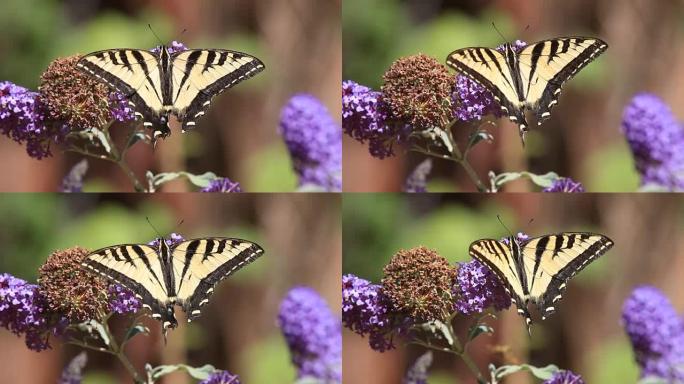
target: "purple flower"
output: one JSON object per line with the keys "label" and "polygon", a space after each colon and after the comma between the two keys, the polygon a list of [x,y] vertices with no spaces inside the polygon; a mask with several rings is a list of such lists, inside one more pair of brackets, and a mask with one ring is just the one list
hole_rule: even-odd
{"label": "purple flower", "polygon": [[[168,246],[170,247],[175,245],[183,241],[185,241],[184,240],[183,236],[174,232],[169,235],[169,237],[164,239]],[[160,239],[158,238],[149,242],[148,245],[155,247],[158,247]]]}
{"label": "purple flower", "polygon": [[237,182],[233,182],[227,178],[217,178],[212,180],[208,186],[199,190],[202,192],[208,192],[235,193],[242,192],[240,184]]}
{"label": "purple flower", "polygon": [[25,335],[26,344],[31,350],[40,351],[49,348],[47,337],[52,329],[49,324],[47,306],[43,297],[39,294],[37,285],[30,284],[23,280],[7,274],[0,274],[0,326],[6,328],[18,336]]}
{"label": "purple flower", "polygon": [[[492,94],[489,90],[468,77],[464,75],[457,75],[456,83],[452,97],[452,101],[454,105],[454,115],[458,120],[465,121],[481,120],[484,116],[491,114],[498,118],[502,116],[501,111]],[[516,52],[520,52],[527,44],[525,41],[517,40],[512,44],[513,48]],[[505,50],[505,45],[500,45],[495,49],[501,52]]]}
{"label": "purple flower", "polygon": [[404,192],[413,193],[427,193],[427,178],[430,173],[432,169],[432,159],[428,158],[419,164],[409,176],[406,181],[404,185]]}
{"label": "purple flower", "polygon": [[43,112],[37,100],[38,94],[27,89],[16,85],[10,82],[0,82],[0,132],[10,138],[21,144],[26,143],[26,149],[29,156],[39,159],[52,155],[49,148],[50,139],[57,142],[63,141],[68,131],[58,124],[46,125]]}
{"label": "purple flower", "polygon": [[642,367],[642,377],[654,376],[666,379],[672,382],[684,381],[684,321],[677,313],[666,296],[656,288],[651,286],[641,286],[636,288],[625,302],[622,311],[622,324],[631,341],[637,363]]}
{"label": "purple flower", "polygon": [[83,159],[72,167],[68,174],[63,178],[62,183],[60,188],[60,192],[73,193],[81,192],[83,185],[83,179],[88,169],[88,163],[86,159]]}
{"label": "purple flower", "polygon": [[511,299],[506,292],[504,287],[498,278],[492,271],[477,260],[473,260],[466,263],[459,263],[456,280],[453,290],[455,298],[455,302],[454,306],[457,311],[466,315],[476,313],[482,313],[486,308],[493,307],[498,311],[508,308],[511,304]]}
{"label": "purple flower", "polygon": [[403,380],[402,384],[428,384],[428,372],[427,372],[431,365],[433,360],[433,356],[431,350],[422,355],[416,360],[407,373]]}
{"label": "purple flower", "polygon": [[554,373],[552,377],[548,380],[544,381],[543,384],[585,384],[585,383],[581,376],[570,371],[566,370],[561,370]]}
{"label": "purple flower", "polygon": [[201,381],[197,384],[240,384],[239,377],[230,373],[227,371],[217,371],[209,375],[207,379]]}
{"label": "purple flower", "polygon": [[380,285],[375,284],[351,274],[343,275],[342,284],[342,321],[345,327],[363,336],[369,335],[369,343],[372,349],[381,352],[394,348],[391,338],[385,337],[392,332],[392,322],[390,316],[390,307],[389,300],[382,294]]}
{"label": "purple flower", "polygon": [[300,94],[292,97],[282,110],[280,118],[279,130],[289,150],[295,170],[299,176],[299,186],[312,185],[318,186],[328,191],[341,191],[342,185],[341,165],[342,161],[342,132],[339,126],[333,119],[326,107],[312,95]]}
{"label": "purple flower", "polygon": [[298,368],[298,378],[311,377],[323,380],[327,383],[341,383],[342,375],[342,338],[340,321],[335,317],[326,303],[313,289],[305,287],[297,287],[290,290],[279,306],[278,323],[290,350],[293,362]]}
{"label": "purple flower", "polygon": [[578,182],[576,182],[569,178],[562,177],[553,181],[552,185],[548,187],[543,189],[542,192],[551,192],[574,193],[579,193],[586,192],[582,184]]}
{"label": "purple flower", "polygon": [[[188,50],[188,49],[183,43],[173,40],[175,41],[172,41],[171,45],[166,47],[170,55],[171,54],[178,52]],[[150,51],[153,53],[158,54],[160,51],[161,46],[153,47]]]}
{"label": "purple flower", "polygon": [[395,141],[405,141],[411,129],[398,130],[397,125],[388,122],[388,108],[382,100],[382,93],[349,80],[342,83],[342,100],[343,130],[349,136],[363,143],[367,141],[369,145],[369,151],[372,156],[382,159],[394,155],[392,147]]}
{"label": "purple flower", "polygon": [[679,190],[684,189],[684,128],[676,119],[671,110],[661,99],[654,95],[646,93],[636,95],[623,111],[622,130],[633,153],[636,167],[642,177],[641,185],[654,184],[673,190]]}
{"label": "purple flower", "polygon": [[117,284],[113,284],[109,286],[109,308],[111,312],[119,314],[136,313],[141,307],[141,302],[131,291]]}
{"label": "purple flower", "polygon": [[81,352],[81,353],[75,356],[64,369],[59,380],[58,379],[58,384],[81,384],[82,380],[82,372],[87,362],[87,356],[85,352]]}
{"label": "purple flower", "polygon": [[115,120],[122,122],[132,121],[135,120],[135,111],[130,105],[128,99],[124,95],[117,92],[112,92],[109,96],[109,107],[111,111],[112,117]]}

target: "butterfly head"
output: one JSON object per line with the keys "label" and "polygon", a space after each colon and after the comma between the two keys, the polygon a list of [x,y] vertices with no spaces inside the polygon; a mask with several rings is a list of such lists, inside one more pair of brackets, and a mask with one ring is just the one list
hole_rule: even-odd
{"label": "butterfly head", "polygon": [[153,146],[156,146],[156,142],[159,138],[164,139],[170,135],[171,131],[168,125],[168,119],[163,115],[160,119],[160,124],[155,127],[152,134],[152,142]]}

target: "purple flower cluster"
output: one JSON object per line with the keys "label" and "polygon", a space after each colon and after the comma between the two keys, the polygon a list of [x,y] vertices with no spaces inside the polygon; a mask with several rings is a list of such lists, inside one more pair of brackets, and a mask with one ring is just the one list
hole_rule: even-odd
{"label": "purple flower cluster", "polygon": [[382,93],[351,81],[344,81],[342,85],[342,104],[343,130],[349,136],[363,143],[367,141],[369,145],[369,151],[372,156],[382,159],[386,157],[394,155],[392,148],[393,142],[406,140],[406,135],[396,130],[396,124],[391,124],[388,120],[387,106],[382,102]]}
{"label": "purple flower cluster", "polygon": [[[169,53],[170,54],[174,54],[172,53],[188,50],[188,49],[183,43],[173,40],[175,41],[172,41],[171,45],[166,47]],[[158,46],[151,49],[150,52],[157,54],[160,52],[161,47],[159,46]]]}
{"label": "purple flower cluster", "polygon": [[427,193],[427,178],[430,173],[432,169],[432,159],[428,158],[419,164],[409,176],[406,180],[403,188],[404,192],[413,193]]}
{"label": "purple flower cluster", "polygon": [[428,351],[418,358],[411,367],[408,371],[401,384],[428,384],[428,370],[432,364],[433,358],[432,352]]}
{"label": "purple flower cluster", "polygon": [[[169,235],[169,237],[164,239],[168,246],[170,247],[175,245],[185,240],[183,236],[179,234],[174,232]],[[160,239],[158,238],[149,242],[148,245],[155,247],[158,247]]]}
{"label": "purple flower cluster", "polygon": [[670,382],[684,382],[684,320],[678,315],[668,299],[661,291],[651,286],[641,286],[636,288],[624,303],[622,311],[622,324],[631,341],[637,363],[642,367],[642,377],[653,376],[666,379]]}
{"label": "purple flower cluster", "polygon": [[576,182],[569,178],[562,177],[553,181],[552,185],[548,187],[543,189],[542,192],[550,192],[573,193],[579,193],[586,192],[582,184],[578,182]]}
{"label": "purple flower cluster", "polygon": [[109,310],[114,313],[121,314],[134,313],[140,310],[142,302],[129,290],[117,284],[113,284],[109,286]]}
{"label": "purple flower cluster", "polygon": [[37,100],[38,93],[29,90],[9,82],[0,82],[0,132],[10,138],[21,144],[25,143],[27,152],[32,158],[41,159],[50,155],[49,141],[62,142],[68,131],[64,127],[52,128],[46,124],[44,115]]}
{"label": "purple flower cluster", "polygon": [[279,306],[278,323],[290,350],[293,362],[298,368],[298,377],[312,377],[328,383],[341,383],[342,377],[342,338],[340,321],[335,317],[326,303],[313,289],[305,287],[297,287],[290,290]]}
{"label": "purple flower cluster", "polygon": [[131,107],[127,98],[123,94],[116,92],[112,92],[109,96],[109,107],[111,111],[112,117],[115,121],[126,122],[135,120],[135,110]]}
{"label": "purple flower cluster", "polygon": [[7,274],[0,274],[0,326],[6,328],[17,335],[25,335],[26,346],[35,351],[41,351],[50,347],[46,338],[51,329],[47,318],[48,314],[46,303],[38,291],[38,286]]}
{"label": "purple flower cluster", "polygon": [[237,182],[233,182],[227,178],[217,178],[212,180],[208,186],[199,190],[202,192],[210,192],[233,193],[237,193],[242,192],[240,184]]}
{"label": "purple flower cluster", "polygon": [[[500,108],[489,90],[468,77],[464,75],[457,75],[456,85],[452,97],[454,108],[454,117],[462,121],[471,121],[480,120],[485,116],[490,114],[498,117],[502,116]],[[519,53],[527,44],[525,41],[517,40],[512,45],[514,50]],[[500,45],[496,50],[503,52],[505,45]]]}
{"label": "purple flower cluster", "polygon": [[345,327],[363,336],[369,335],[369,343],[372,349],[381,352],[394,348],[392,341],[385,336],[392,332],[392,323],[390,315],[390,307],[389,300],[381,293],[381,286],[351,274],[343,275],[342,284],[342,321]]}
{"label": "purple flower cluster", "polygon": [[498,278],[492,271],[477,260],[473,260],[466,263],[460,263],[458,268],[456,280],[453,290],[455,300],[454,307],[460,313],[467,315],[475,313],[481,313],[491,306],[498,311],[508,308],[511,304],[511,298],[506,292],[504,287]]}
{"label": "purple flower cluster", "polygon": [[566,370],[562,370],[555,372],[551,378],[543,382],[543,384],[585,384],[585,383],[581,376],[570,371]]}
{"label": "purple flower cluster", "polygon": [[81,353],[74,357],[64,369],[59,380],[58,380],[57,384],[81,384],[83,376],[82,372],[85,367],[87,363],[87,356],[85,352],[81,352]]}
{"label": "purple flower cluster", "polygon": [[673,190],[684,190],[684,128],[681,123],[677,121],[670,108],[658,97],[652,94],[642,93],[636,95],[623,111],[622,130],[633,153],[636,167],[642,178],[641,185],[653,184]]}
{"label": "purple flower cluster", "polygon": [[330,192],[341,191],[342,185],[342,132],[339,126],[334,120],[325,106],[314,96],[306,94],[300,94],[292,97],[282,110],[280,119],[279,130],[289,150],[295,170],[299,176],[299,186],[312,185],[320,187]]}
{"label": "purple flower cluster", "polygon": [[197,384],[240,384],[239,377],[230,373],[227,371],[217,371],[209,375],[207,379],[201,381]]}
{"label": "purple flower cluster", "polygon": [[83,159],[72,167],[68,174],[63,178],[62,183],[60,187],[60,192],[73,193],[77,193],[82,191],[83,185],[83,180],[88,169],[88,163],[86,159]]}

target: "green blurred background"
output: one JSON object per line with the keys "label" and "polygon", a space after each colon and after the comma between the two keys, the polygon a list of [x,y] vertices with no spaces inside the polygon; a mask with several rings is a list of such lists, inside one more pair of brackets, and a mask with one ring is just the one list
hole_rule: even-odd
{"label": "green blurred background", "polygon": [[[158,321],[147,318],[146,323],[151,329],[150,335],[135,337],[126,351],[139,371],[145,364],[184,363],[194,366],[210,364],[237,374],[247,383],[292,383],[295,376],[288,349],[275,323],[279,304],[289,289],[299,285],[311,286],[325,298],[335,313],[339,313],[341,260],[340,196],[331,194],[309,195],[247,195],[167,194],[144,198],[133,194],[80,195],[34,194],[5,194],[0,201],[0,215],[5,218],[0,226],[0,270],[35,283],[38,268],[53,251],[75,246],[95,249],[116,244],[136,242],[146,243],[158,236],[145,217],[164,235],[174,230],[187,238],[213,236],[236,237],[256,242],[265,249],[265,254],[255,262],[220,284],[199,319],[189,324],[185,322],[170,332],[168,344],[164,345]],[[2,383],[55,383],[68,359],[79,352],[78,348],[53,342],[53,349],[38,353],[28,350],[23,340],[0,328],[0,369],[3,373]],[[84,383],[106,383],[131,382],[118,362],[107,355],[89,351]],[[173,374],[162,383],[194,383],[183,374]],[[125,326],[126,318],[113,319],[115,329]]]}
{"label": "green blurred background", "polygon": [[[492,145],[481,144],[471,153],[470,160],[481,179],[486,181],[488,172],[530,171],[539,175],[552,171],[582,182],[589,191],[606,192],[636,191],[639,183],[629,148],[620,131],[623,108],[638,91],[654,92],[672,106],[679,118],[683,120],[684,89],[679,86],[684,75],[684,3],[677,1],[628,0],[619,2],[607,0],[346,0],[343,5],[343,78],[380,90],[383,72],[398,58],[421,53],[429,55],[444,63],[448,54],[457,49],[472,46],[495,47],[507,41],[524,40],[530,43],[559,36],[594,36],[604,39],[610,46],[607,52],[580,72],[576,78],[567,83],[551,118],[540,127],[532,127],[525,149],[521,147],[516,125],[503,118],[483,127],[494,135],[496,141]],[[407,175],[425,157],[397,148],[397,158],[379,161],[368,154],[367,146],[345,136],[344,149],[344,190],[349,191],[399,191]],[[475,191],[475,187],[460,167],[446,160],[436,160],[429,191]],[[474,123],[458,123],[453,130],[461,147]],[[521,181],[508,186],[507,191],[536,191],[529,181]]]}
{"label": "green blurred background", "polygon": [[[161,44],[147,25],[149,24],[165,45],[176,39],[191,48],[221,48],[242,51],[255,55],[265,63],[266,69],[256,77],[239,85],[217,98],[194,132],[181,135],[179,126],[172,118],[172,135],[153,151],[151,147],[138,143],[127,155],[135,174],[142,180],[146,170],[157,172],[185,170],[194,173],[212,172],[239,182],[247,191],[295,191],[296,180],[287,151],[278,132],[279,111],[290,97],[299,92],[311,93],[320,99],[339,122],[340,110],[339,74],[341,70],[340,1],[293,0],[289,1],[254,0],[209,0],[198,2],[175,0],[150,0],[142,1],[120,0],[97,1],[79,0],[6,0],[0,7],[0,81],[10,81],[35,90],[44,69],[54,59],[103,49],[126,48],[148,49]],[[79,155],[63,154],[60,148],[53,146],[54,157],[40,161],[28,157],[24,149],[4,136],[0,141],[0,172],[16,172],[17,178],[0,181],[0,191],[56,191],[64,174],[80,159]],[[129,182],[115,165],[103,161],[89,160],[90,166],[85,191],[133,191]],[[184,180],[166,185],[165,191],[193,190]]]}
{"label": "green blurred background", "polygon": [[[570,231],[589,231],[607,235],[616,242],[614,248],[579,274],[571,281],[557,312],[543,322],[535,311],[532,337],[528,336],[524,321],[512,307],[489,322],[495,329],[495,335],[478,338],[468,349],[483,373],[490,362],[497,365],[527,363],[539,366],[553,364],[580,373],[587,383],[633,383],[637,381],[638,371],[629,342],[620,324],[622,302],[638,284],[650,284],[664,290],[680,313],[684,307],[680,273],[684,264],[684,242],[681,235],[684,230],[684,198],[676,195],[643,196],[623,194],[565,195],[543,194],[513,194],[490,196],[471,194],[345,194],[343,202],[343,273],[352,273],[376,283],[381,281],[383,268],[397,251],[422,245],[434,249],[452,263],[469,261],[468,248],[473,241],[484,238],[501,238],[509,234],[497,217],[514,233],[521,231],[531,236]],[[380,353],[370,350],[368,339],[344,329],[344,362],[345,382],[355,383],[372,374],[377,384],[399,383],[408,366],[425,350],[420,347],[400,345],[395,351]],[[429,380],[430,384],[475,383],[474,379],[460,360],[452,355],[436,353]],[[507,378],[506,383],[537,383],[524,373]],[[457,330],[465,330],[472,320],[458,315],[455,325]]]}

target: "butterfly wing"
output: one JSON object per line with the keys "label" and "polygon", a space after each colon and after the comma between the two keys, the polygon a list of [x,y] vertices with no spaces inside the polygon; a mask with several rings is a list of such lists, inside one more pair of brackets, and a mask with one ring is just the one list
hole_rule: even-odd
{"label": "butterfly wing", "polygon": [[520,244],[523,256],[523,262],[529,289],[530,299],[535,302],[544,318],[555,312],[555,303],[560,300],[569,280],[590,263],[602,255],[614,245],[613,241],[604,235],[589,233],[580,233],[567,232],[534,238]]}
{"label": "butterfly wing", "polygon": [[470,245],[469,252],[470,256],[482,263],[492,271],[498,278],[505,288],[510,297],[515,301],[518,313],[524,317],[528,325],[531,323],[531,317],[528,311],[527,306],[528,295],[526,289],[524,272],[517,261],[519,258],[517,247],[512,247],[500,241],[492,239],[482,239],[474,242]]}
{"label": "butterfly wing", "polygon": [[483,47],[474,47],[456,50],[447,57],[446,64],[489,90],[505,115],[514,122],[520,125],[523,130],[527,125],[524,113],[524,103],[519,92],[517,74],[512,72],[505,55],[496,50]]}
{"label": "butterfly wing", "polygon": [[143,307],[151,310],[153,319],[163,320],[167,318],[166,308],[168,301],[168,292],[165,283],[165,272],[159,255],[156,249],[150,246],[142,244],[124,244],[103,248],[95,251],[88,255],[82,263],[83,266],[117,283],[133,292],[143,302]]}
{"label": "butterfly wing", "polygon": [[163,108],[162,82],[158,55],[145,50],[125,49],[114,49],[99,51],[85,55],[77,62],[77,68],[91,75],[104,82],[127,98],[132,108],[136,110],[136,116],[142,118],[145,126],[150,127],[158,125]]}
{"label": "butterfly wing", "polygon": [[558,101],[562,86],[582,69],[606,50],[608,46],[604,41],[595,38],[575,37],[563,37],[554,39],[541,41],[527,46],[520,51],[518,57],[524,97],[526,106],[535,111],[538,124],[549,118],[551,109]]}
{"label": "butterfly wing", "polygon": [[264,69],[264,64],[257,58],[241,52],[226,50],[210,49],[178,51],[172,55],[172,89],[173,111],[182,122],[183,131],[194,128],[196,119],[205,114],[214,96],[255,75]]}
{"label": "butterfly wing", "polygon": [[263,254],[263,249],[255,243],[239,239],[227,238],[203,238],[183,241],[172,248],[171,253],[177,300],[182,306],[190,321],[200,316],[200,307],[207,303],[210,296],[213,292],[215,285],[225,278],[256,259]]}

